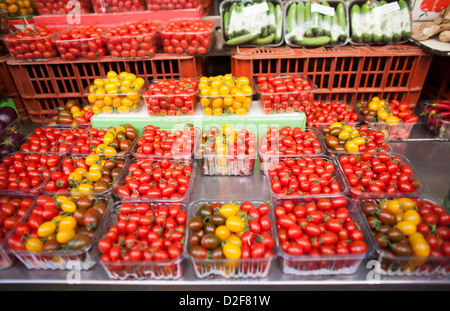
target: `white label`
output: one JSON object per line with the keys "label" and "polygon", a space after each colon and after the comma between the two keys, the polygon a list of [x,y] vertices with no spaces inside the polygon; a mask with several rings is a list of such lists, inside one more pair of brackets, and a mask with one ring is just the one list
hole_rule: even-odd
{"label": "white label", "polygon": [[317,3],[312,3],[311,6],[311,12],[317,12],[326,15],[330,16],[334,16],[335,14],[335,9],[332,7],[325,6]]}
{"label": "white label", "polygon": [[248,16],[258,14],[269,11],[269,8],[267,2],[263,2],[261,3],[252,5],[248,7],[244,7],[242,10],[244,14],[244,16]]}
{"label": "white label", "polygon": [[391,2],[393,3],[389,3],[382,6],[377,7],[373,9],[373,12],[375,16],[378,16],[390,13],[395,11],[399,11],[400,9],[398,2]]}

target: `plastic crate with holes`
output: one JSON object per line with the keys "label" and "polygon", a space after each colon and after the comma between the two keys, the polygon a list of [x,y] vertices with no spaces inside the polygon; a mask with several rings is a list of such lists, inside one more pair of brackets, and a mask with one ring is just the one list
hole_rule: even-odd
{"label": "plastic crate with holes", "polygon": [[175,79],[185,77],[200,76],[202,72],[202,63],[192,56],[184,55],[173,56],[157,54],[150,59],[128,60],[117,60],[107,56],[95,60],[67,61],[58,58],[50,62],[41,63],[37,62],[20,63],[10,58],[7,63],[17,88],[17,92],[21,95],[24,105],[30,116],[31,121],[39,123],[46,122],[56,108],[63,105],[69,99],[77,99],[82,100],[84,104],[88,103],[84,91],[95,79],[105,77],[109,71],[121,72],[126,71],[141,77],[148,81],[155,79]]}
{"label": "plastic crate with holes", "polygon": [[314,99],[323,101],[338,100],[354,103],[358,101],[370,100],[374,96],[381,96],[389,100],[409,101],[411,110],[416,106],[432,59],[432,55],[415,46],[404,44],[402,45],[374,46],[360,46],[322,47],[311,49],[302,48],[292,49],[287,46],[275,48],[268,47],[248,48],[237,48],[236,54],[231,57],[231,69],[233,76],[246,76],[251,80],[261,74],[270,73],[281,75],[303,74],[309,77],[317,86]]}

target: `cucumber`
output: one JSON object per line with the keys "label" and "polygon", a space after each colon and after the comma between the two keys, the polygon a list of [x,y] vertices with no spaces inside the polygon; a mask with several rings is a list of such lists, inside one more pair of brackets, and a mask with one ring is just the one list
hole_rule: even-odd
{"label": "cucumber", "polygon": [[338,29],[339,29],[338,18],[336,14],[335,13],[333,17],[331,17],[331,25],[330,30],[331,28],[330,42],[332,45],[336,45],[338,42],[339,37],[339,33],[335,30]]}
{"label": "cucumber", "polygon": [[[382,42],[385,44],[389,44],[392,40],[392,29],[390,29],[389,24],[389,19],[385,16],[387,15],[383,15],[381,18],[381,22],[382,38]],[[383,0],[384,1],[380,1],[380,6],[387,4],[387,2]]]}
{"label": "cucumber", "polygon": [[252,44],[259,45],[266,45],[272,43],[275,38],[275,33],[274,35],[273,33],[266,37],[257,38],[251,41]]}
{"label": "cucumber", "polygon": [[402,41],[408,40],[411,36],[411,19],[410,10],[408,4],[403,0],[399,0],[399,4],[401,12],[400,13],[402,20],[402,36],[401,40],[404,40]]}
{"label": "cucumber", "polygon": [[373,10],[378,7],[378,3],[374,2],[371,6],[370,11],[371,11],[370,15],[370,19],[372,24],[371,30],[372,34],[372,43],[378,43],[382,42],[382,35],[381,22],[379,18],[374,15]]}
{"label": "cucumber", "polygon": [[224,17],[223,20],[224,18],[223,24],[224,22],[224,35],[228,37],[229,24],[230,22],[231,13],[232,12],[228,11],[224,13]]}
{"label": "cucumber", "polygon": [[305,30],[306,28],[304,35],[306,37],[313,37],[312,24],[311,6],[311,2],[306,2],[305,5]]}
{"label": "cucumber", "polygon": [[356,42],[358,43],[362,43],[363,41],[362,37],[359,33],[361,28],[360,21],[360,9],[359,5],[356,4],[352,6],[350,13],[350,22],[352,35],[352,39]]}
{"label": "cucumber", "polygon": [[[318,36],[320,31],[320,27],[321,15],[319,12],[311,12],[311,18],[312,26],[311,30],[312,30],[314,36]],[[312,2],[315,3],[317,2]]]}
{"label": "cucumber", "polygon": [[[323,15],[322,19],[322,23],[321,27],[323,30],[323,35],[327,36],[331,36],[331,29],[332,21],[332,17],[328,15]],[[330,7],[328,6],[330,6],[327,1],[323,1],[322,4],[324,6]]]}
{"label": "cucumber", "polygon": [[317,37],[309,38],[304,38],[301,40],[297,40],[297,43],[308,47],[321,46],[325,45],[329,43],[331,39],[329,36],[321,36]]}
{"label": "cucumber", "polygon": [[260,34],[258,33],[256,34],[245,34],[231,39],[227,41],[226,42],[227,45],[237,45],[242,44],[247,42],[252,41],[260,37]]}
{"label": "cucumber", "polygon": [[335,14],[337,17],[338,23],[343,32],[339,36],[339,40],[341,41],[345,41],[347,38],[347,26],[345,9],[343,3],[340,2],[337,6]]}
{"label": "cucumber", "polygon": [[297,27],[305,28],[304,23],[305,25],[305,6],[303,2],[299,2],[297,3],[296,14],[296,23]]}
{"label": "cucumber", "polygon": [[291,33],[295,27],[296,25],[296,10],[297,4],[295,3],[291,3],[293,4],[289,7],[287,15],[287,33]]}
{"label": "cucumber", "polygon": [[[276,22],[276,16],[275,7],[272,2],[269,1],[268,4],[269,10],[267,12],[267,16],[273,16]],[[268,30],[269,34],[275,33],[276,31],[276,24],[269,24],[268,26]]]}
{"label": "cucumber", "polygon": [[276,18],[276,28],[275,37],[274,39],[276,43],[280,42],[282,40],[283,30],[283,14],[282,9],[280,4],[277,4],[275,8]]}
{"label": "cucumber", "polygon": [[[363,24],[367,25],[371,24],[370,17],[370,11],[368,6],[367,3],[364,3],[361,8],[361,25]],[[363,42],[367,43],[371,43],[372,41],[372,34],[368,32],[366,26],[362,35]]]}

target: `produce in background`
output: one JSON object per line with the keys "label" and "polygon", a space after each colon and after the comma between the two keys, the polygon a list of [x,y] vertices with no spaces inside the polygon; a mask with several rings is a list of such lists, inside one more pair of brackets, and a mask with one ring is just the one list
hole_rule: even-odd
{"label": "produce in background", "polygon": [[[362,254],[367,252],[369,247],[364,240],[364,233],[355,221],[358,221],[351,217],[349,209],[347,207],[348,200],[346,197],[336,196],[338,197],[298,201],[285,200],[275,205],[274,209],[274,213],[276,220],[277,236],[279,241],[281,251],[291,256],[324,256],[323,259],[326,260],[326,256],[333,256],[331,255],[344,256],[350,254]],[[319,264],[312,260],[311,263],[305,263],[305,265],[315,266]],[[321,261],[321,269],[327,266],[323,266]],[[335,259],[335,263],[338,263],[338,259]]]}
{"label": "produce in background", "polygon": [[138,77],[134,74],[123,71],[118,74],[113,71],[109,71],[106,78],[102,79],[98,78],[94,80],[93,84],[86,90],[87,100],[92,106],[92,110],[95,114],[100,113],[116,113],[125,114],[134,111],[139,110],[140,107],[141,95],[145,82],[144,78]]}
{"label": "produce in background", "polygon": [[23,152],[52,153],[64,154],[69,152],[69,150],[78,139],[84,131],[84,129],[70,128],[61,128],[50,126],[37,128],[30,134],[26,138],[25,142],[21,145],[19,150]]}
{"label": "produce in background", "polygon": [[[72,11],[75,7],[75,4],[71,4],[70,0],[36,0],[37,4],[37,10],[39,15],[66,15]],[[92,0],[80,0],[76,2],[79,4],[80,13],[83,14],[91,13],[93,11],[92,6]]]}
{"label": "produce in background", "polygon": [[17,111],[13,108],[9,106],[4,106],[0,107],[0,138],[18,121],[19,117]]}
{"label": "produce in background", "polygon": [[25,0],[21,1],[11,0],[1,0],[0,3],[0,10],[4,10],[7,11],[9,16],[11,17],[24,16],[34,14],[36,13],[36,4],[35,0]]}
{"label": "produce in background", "polygon": [[391,199],[377,200],[369,199],[361,202],[361,208],[366,217],[367,222],[372,231],[376,244],[381,250],[380,255],[383,259],[382,265],[389,269],[392,263],[394,266],[411,272],[418,268],[423,264],[427,264],[427,260],[403,260],[415,256],[423,258],[434,258],[438,260],[444,257],[450,257],[450,216],[441,205],[437,204],[425,199],[400,197]]}
{"label": "produce in background", "polygon": [[[215,269],[220,271],[230,269],[229,273],[233,272],[232,267],[237,268],[240,264],[232,265],[228,264],[226,260],[244,260],[243,262],[250,264],[252,259],[256,259],[271,258],[274,254],[273,250],[275,243],[272,233],[272,222],[270,216],[270,207],[266,204],[255,204],[249,201],[238,203],[218,203],[202,204],[195,213],[188,223],[189,232],[188,243],[188,252],[196,264],[196,260],[211,260],[215,262]],[[263,270],[263,262],[257,262],[258,270]]]}
{"label": "produce in background", "polygon": [[68,100],[65,105],[60,107],[56,108],[56,113],[51,118],[48,124],[51,125],[55,124],[60,125],[83,125],[90,124],[90,120],[94,114],[91,106],[86,106],[82,108],[79,103],[75,100]]}
{"label": "produce in background", "polygon": [[120,176],[126,162],[125,158],[121,157],[100,156],[96,154],[92,154],[88,156],[71,156],[63,159],[61,165],[53,172],[43,187],[43,191],[47,194],[56,194],[60,193],[69,194],[73,196],[84,196],[92,194],[104,194],[110,191],[113,184]]}
{"label": "produce in background", "polygon": [[57,56],[58,52],[52,39],[54,33],[44,25],[35,25],[34,29],[28,27],[23,30],[18,31],[13,34],[5,36],[5,42],[11,55],[13,55],[17,61],[40,61],[49,60]]}
{"label": "produce in background", "polygon": [[94,239],[96,231],[102,220],[103,215],[107,211],[108,205],[106,198],[96,197],[97,198],[60,196],[52,197],[44,195],[36,198],[37,206],[33,208],[28,217],[18,222],[13,235],[7,241],[9,248],[19,255],[23,254],[23,252],[52,254],[59,253],[64,253],[69,254],[84,249],[90,245]]}
{"label": "produce in background", "polygon": [[208,77],[202,76],[199,81],[198,90],[201,104],[203,111],[206,115],[213,115],[217,116],[231,114],[243,115],[247,113],[251,106],[252,101],[253,89],[247,77],[234,77],[230,74],[226,74],[212,77]]}
{"label": "produce in background", "polygon": [[444,42],[450,42],[450,5],[446,9],[441,11],[438,17],[437,17],[432,21],[425,22],[419,25],[412,26],[412,34],[411,38],[418,41],[422,41],[438,36],[438,40]]}
{"label": "produce in background", "polygon": [[372,128],[384,131],[387,139],[390,140],[405,140],[409,138],[411,133],[412,128],[418,120],[418,116],[413,115],[413,111],[409,107],[409,103],[405,101],[401,102],[397,100],[392,100],[391,103],[377,97],[373,97],[370,102],[360,102],[356,104],[356,107],[362,115],[362,119]]}
{"label": "produce in background", "polygon": [[431,133],[438,136],[441,140],[450,140],[450,100],[439,100],[435,101],[430,101],[423,105],[423,111],[421,115],[425,119],[425,123]]}
{"label": "produce in background", "polygon": [[24,135],[23,135],[19,132],[15,130],[11,130],[13,131],[7,131],[2,138],[2,140],[0,144],[0,157],[6,156],[7,155],[11,153],[22,145],[25,139]]}
{"label": "produce in background", "polygon": [[264,113],[268,114],[285,112],[288,113],[303,111],[308,107],[313,99],[313,93],[316,87],[309,79],[301,75],[285,76],[275,76],[272,74],[263,74],[256,77],[257,91],[260,96],[262,108]]}
{"label": "produce in background", "polygon": [[125,126],[111,127],[105,130],[105,129],[90,128],[82,131],[80,138],[71,149],[69,153],[76,154],[82,154],[86,155],[90,154],[123,155],[129,151],[137,137],[137,131],[135,127],[129,124],[123,125]]}
{"label": "produce in background", "polygon": [[326,147],[332,151],[328,153],[333,154],[333,151],[341,153],[341,152],[358,153],[363,152],[376,153],[389,151],[389,142],[386,141],[385,134],[381,131],[370,129],[365,125],[363,125],[358,128],[354,128],[347,124],[340,123],[339,121],[328,126],[321,127],[321,129],[325,142]]}
{"label": "produce in background", "polygon": [[336,178],[338,169],[333,160],[325,156],[318,156],[304,155],[302,156],[290,156],[282,157],[275,163],[267,168],[266,174],[269,178],[272,194],[277,198],[282,199],[286,199],[305,196],[309,195],[314,196],[322,196],[342,194],[346,187]]}
{"label": "produce in background", "polygon": [[175,80],[173,79],[159,80],[151,82],[142,95],[145,101],[149,115],[173,116],[176,115],[192,115],[195,113],[195,109],[197,94],[197,89],[198,83],[196,79],[186,78],[188,79],[181,79]]}
{"label": "produce in background", "polygon": [[33,194],[40,194],[40,187],[43,183],[50,175],[54,171],[61,160],[61,156],[57,154],[45,154],[16,152],[3,158],[0,167],[0,173],[4,178],[0,178],[0,191],[10,193],[13,191],[21,191]]}
{"label": "produce in background", "polygon": [[335,122],[343,122],[349,125],[354,125],[358,123],[359,119],[358,115],[353,105],[350,105],[345,102],[333,101],[329,102],[313,100],[309,106],[304,107],[304,111],[306,116],[306,125],[311,127],[320,128],[321,126],[328,125]]}
{"label": "produce in background", "polygon": [[119,185],[116,190],[117,195],[123,200],[151,200],[160,199],[167,200],[182,201],[185,197],[189,195],[189,187],[194,170],[193,162],[188,160],[182,161],[171,160],[166,158],[157,160],[143,158],[139,158],[131,163],[128,167],[127,171],[121,180],[120,178]]}
{"label": "produce in background", "polygon": [[201,166],[202,174],[207,175],[249,175],[253,170],[255,161],[257,154],[257,140],[255,134],[245,129],[235,130],[231,124],[226,124],[220,127],[213,126],[208,129],[203,130],[200,141],[196,147],[195,154],[195,158],[200,160]]}
{"label": "produce in background", "polygon": [[225,44],[233,46],[242,45],[276,45],[281,44],[283,31],[283,18],[282,5],[277,1],[257,1],[245,4],[240,4],[235,0],[230,2],[222,2],[225,4],[221,11],[223,28],[223,32]]}
{"label": "produce in background", "polygon": [[329,2],[325,1],[308,1],[306,2],[292,2],[287,9],[286,28],[286,32],[285,39],[288,44],[292,46],[299,46],[314,47],[326,45],[342,45],[346,44],[348,38],[347,21],[347,17],[345,7],[343,2],[333,1]]}
{"label": "produce in background", "polygon": [[191,159],[193,154],[195,141],[199,133],[198,129],[187,124],[184,129],[177,129],[172,131],[161,129],[152,125],[146,125],[136,142],[136,146],[133,154],[138,157],[152,156],[157,157]]}
{"label": "produce in background", "polygon": [[407,3],[403,0],[386,3],[386,1],[372,1],[365,3],[357,4],[353,4],[350,9],[351,35],[352,43],[361,44],[387,44],[403,42],[408,40],[411,36],[411,18],[410,9]]}
{"label": "produce in background", "polygon": [[106,55],[106,44],[102,35],[105,30],[105,28],[93,25],[83,25],[83,26],[67,29],[57,34],[58,35],[53,39],[62,59],[71,60],[82,58],[94,59],[95,58]]}
{"label": "produce in background", "polygon": [[104,34],[104,38],[106,42],[109,53],[114,59],[134,59],[147,58],[152,56],[156,53],[159,43],[159,38],[157,30],[161,26],[159,22],[155,22],[150,20],[143,20],[141,21],[133,22],[110,27]]}
{"label": "produce in background", "polygon": [[146,1],[147,5],[147,10],[151,11],[170,10],[196,9],[200,4],[200,0],[171,0],[167,1],[159,0],[148,0]]}
{"label": "produce in background", "polygon": [[358,197],[370,195],[390,194],[401,193],[410,195],[417,193],[425,187],[414,173],[410,164],[402,157],[397,155],[384,152],[374,154],[366,152],[356,155],[341,155],[338,160],[342,170],[351,188],[350,192],[353,196]]}
{"label": "produce in background", "polygon": [[111,13],[128,12],[145,11],[146,7],[144,0],[130,0],[126,1],[106,0],[92,0],[93,9],[95,13]]}
{"label": "produce in background", "polygon": [[162,28],[160,33],[163,45],[164,52],[169,53],[181,54],[186,53],[190,55],[203,55],[209,51],[214,43],[214,22],[206,20],[196,19],[179,19],[175,20],[171,20]]}

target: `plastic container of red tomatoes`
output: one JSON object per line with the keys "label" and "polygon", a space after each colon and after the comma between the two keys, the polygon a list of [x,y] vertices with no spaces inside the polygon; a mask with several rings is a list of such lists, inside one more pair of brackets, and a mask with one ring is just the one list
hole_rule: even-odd
{"label": "plastic container of red tomatoes", "polygon": [[[321,198],[327,198],[337,196],[347,195],[349,191],[349,187],[345,180],[345,177],[340,168],[336,160],[331,157],[324,155],[298,155],[296,156],[280,156],[270,164],[270,166],[265,167],[263,171],[265,175],[269,177],[268,180],[270,187],[271,196],[273,200],[295,199],[314,198],[316,199]],[[295,193],[295,191],[288,191],[288,194],[276,193],[278,192],[273,190],[272,179],[277,176],[273,174],[277,171],[277,166],[281,163],[286,163],[287,160],[292,159],[296,161],[310,157],[313,161],[318,158],[322,159],[326,163],[331,163],[334,167],[333,171],[329,180],[329,182],[336,181],[340,188],[340,192],[332,192],[332,191],[323,193],[322,184],[320,189],[321,193],[310,193],[304,194],[301,190],[300,180],[298,189],[302,192]],[[307,176],[316,175],[314,180],[307,179],[311,185],[320,183],[324,178],[321,179],[317,171],[312,172]],[[302,168],[300,172],[301,175],[304,171]],[[290,167],[290,168],[292,172],[292,167]]]}
{"label": "plastic container of red tomatoes", "polygon": [[[16,217],[21,218],[21,211],[25,214],[27,213],[29,209],[33,208],[35,205],[36,196],[24,194],[9,194],[7,195],[0,195],[0,215],[6,219],[12,217]],[[14,264],[16,260],[14,256],[8,249],[5,237],[6,237],[13,228],[7,229],[3,220],[3,222],[0,227],[1,231],[0,236],[0,270],[10,268]],[[2,206],[5,202],[9,203],[13,200],[19,202],[18,206],[12,204],[16,210],[11,214],[5,214],[3,210]],[[31,202],[30,206],[25,209],[22,209],[21,202],[26,199]],[[4,199],[7,198],[7,200]]]}
{"label": "plastic container of red tomatoes", "polygon": [[[198,136],[194,149],[194,158],[199,164],[202,175],[211,176],[248,176],[253,174],[254,166],[257,156],[257,151],[256,146],[251,153],[243,155],[234,154],[220,155],[213,153],[209,153],[209,149],[203,142],[203,134]],[[213,147],[215,150],[215,141]]]}
{"label": "plastic container of red tomatoes", "polygon": [[[164,260],[148,260],[142,259],[138,261],[125,260],[123,257],[118,261],[103,260],[100,256],[100,264],[111,279],[118,280],[125,280],[132,279],[143,280],[147,279],[158,280],[173,280],[178,279],[184,274],[184,263],[186,256],[183,250],[180,256],[176,258]],[[118,224],[118,216],[120,212],[120,207],[123,202],[116,202],[105,216],[106,220],[100,228],[99,241],[106,236],[109,229]],[[152,211],[163,206],[169,206],[173,203],[165,202],[148,202]],[[175,203],[181,206],[181,212],[188,213],[187,203]],[[136,206],[140,203],[138,202],[128,202]],[[183,244],[186,245],[186,238]]]}
{"label": "plastic container of red tomatoes", "polygon": [[[360,116],[357,111],[356,106],[352,103],[343,102],[339,101],[322,101],[312,100],[310,106],[305,108],[306,122],[307,126],[318,128],[328,125],[330,125],[335,122],[344,122],[352,126],[356,126],[362,124]],[[326,111],[329,107],[333,110],[327,115],[323,114],[322,112]],[[332,117],[333,112],[336,112],[336,116]],[[329,117],[333,121],[327,121],[328,116]]]}
{"label": "plastic container of red tomatoes", "polygon": [[275,76],[271,74],[264,74],[255,78],[254,82],[256,93],[258,96],[262,110],[265,114],[288,113],[302,112],[309,106],[314,97],[314,93],[317,87],[313,81],[304,75],[297,75]]}
{"label": "plastic container of red tomatoes", "polygon": [[8,48],[10,54],[14,57],[16,61],[21,62],[48,61],[58,56],[58,51],[52,39],[54,35],[46,26],[40,26],[36,31],[28,28],[24,31],[20,31],[13,35],[9,35],[5,36],[5,43]]}
{"label": "plastic container of red tomatoes", "polygon": [[152,11],[178,10],[189,10],[196,9],[200,10],[201,6],[200,5],[200,1],[198,0],[188,0],[184,1],[176,0],[163,1],[159,0],[148,0],[146,1],[147,5],[147,10]]}
{"label": "plastic container of red tomatoes", "polygon": [[[70,270],[74,269],[79,270],[88,270],[96,265],[98,256],[95,246],[97,240],[98,240],[100,228],[106,219],[106,215],[111,208],[113,203],[111,196],[94,196],[89,199],[93,201],[105,203],[107,207],[96,229],[92,234],[90,243],[77,250],[72,250],[61,248],[60,250],[50,251],[34,252],[23,249],[13,249],[7,246],[8,239],[14,235],[14,230],[11,231],[3,242],[3,246],[6,246],[11,253],[28,269],[51,270]],[[28,222],[32,214],[34,208],[32,208],[18,221],[23,222]],[[73,201],[81,197],[69,197],[70,200]]]}
{"label": "plastic container of red tomatoes", "polygon": [[[282,272],[286,274],[301,276],[346,275],[355,274],[364,260],[370,256],[373,251],[373,244],[370,238],[371,233],[366,224],[356,203],[350,199],[345,197],[347,200],[345,207],[348,211],[349,216],[354,224],[354,227],[362,232],[364,241],[367,249],[363,252],[349,252],[345,254],[312,254],[294,255],[292,251],[290,255],[287,250],[283,250],[283,246],[280,240],[280,229],[274,221],[274,226],[277,228],[275,241],[278,249],[279,249],[278,256]],[[305,198],[298,200],[291,200],[296,206],[304,205],[310,202],[318,202],[317,199]],[[273,213],[277,213],[274,210],[278,204],[282,204],[283,200],[279,200],[272,203],[273,209]],[[306,235],[305,230],[302,235]],[[310,238],[311,242],[314,238]]]}
{"label": "plastic container of red tomatoes", "polygon": [[[52,0],[48,1],[40,0],[36,0],[36,4],[39,15],[66,15],[73,10],[73,7],[69,5],[70,0]],[[80,4],[80,13],[85,14],[93,12],[92,3],[90,0],[82,0],[77,2]]]}
{"label": "plastic container of red tomatoes", "polygon": [[163,45],[163,49],[166,53],[197,55],[204,55],[210,51],[215,41],[214,36],[215,27],[212,21],[194,18],[188,18],[184,19],[175,19],[171,20],[162,28],[160,32]]}
{"label": "plastic container of red tomatoes", "polygon": [[[418,117],[413,115],[405,119],[399,118],[399,123],[389,123],[382,120],[378,121],[369,121],[367,117],[362,114],[361,105],[367,104],[367,102],[360,102],[355,105],[360,119],[361,120],[370,127],[374,129],[379,130],[384,132],[386,137],[390,141],[404,141],[409,138],[414,127],[417,123]],[[378,117],[374,117],[378,120]],[[413,121],[408,121],[410,119]]]}
{"label": "plastic container of red tomatoes", "polygon": [[[123,156],[109,155],[99,155],[100,161],[112,160],[114,162],[120,161],[124,163],[123,167],[114,173],[117,176],[111,177],[112,181],[107,183],[107,187],[100,188],[96,189],[96,183],[99,181],[91,181],[92,186],[92,190],[86,191],[80,189],[76,190],[75,185],[70,179],[69,177],[72,172],[77,168],[75,164],[72,171],[67,171],[65,164],[65,160],[71,158],[75,162],[80,159],[85,160],[88,155],[77,155],[73,154],[63,158],[57,167],[50,176],[54,173],[60,172],[63,174],[61,178],[69,178],[69,183],[65,189],[63,186],[57,187],[54,191],[46,189],[45,185],[53,178],[51,177],[45,181],[41,189],[42,194],[54,196],[57,195],[73,195],[77,196],[90,195],[110,195],[113,189],[123,174],[124,174],[130,160],[128,156],[122,155]],[[89,181],[89,177],[83,177],[81,184]],[[101,172],[103,177],[108,175],[104,171],[104,167]],[[108,173],[112,175],[112,172]],[[57,185],[58,181],[55,182]]]}
{"label": "plastic container of red tomatoes", "polygon": [[[381,248],[376,241],[375,232],[372,232],[368,223],[367,216],[363,215],[364,221],[370,233],[369,237],[372,245],[374,245],[374,256],[380,265],[379,268],[379,273],[382,275],[395,276],[420,276],[424,277],[448,275],[450,272],[450,258],[442,255],[438,256],[431,255],[427,257],[420,257],[415,255],[411,256],[402,256],[389,253]],[[376,203],[380,202],[379,197],[375,197],[371,198],[365,198],[358,201],[357,204],[360,210],[362,210],[362,205],[367,202],[372,202]],[[434,205],[442,206],[443,205],[434,200],[421,196],[414,199],[420,202],[427,201]],[[402,194],[396,197],[386,197],[383,199],[394,199],[401,198]],[[435,215],[433,211],[431,214]],[[433,226],[437,226],[434,223]]]}
{"label": "plastic container of red tomatoes", "polygon": [[[273,164],[279,161],[279,156],[285,156],[287,152],[293,152],[292,154],[293,156],[305,154],[310,154],[321,155],[325,154],[325,147],[323,141],[320,136],[318,129],[309,127],[306,127],[303,132],[307,135],[310,133],[315,136],[316,142],[314,147],[310,138],[304,139],[305,138],[300,138],[303,142],[299,144],[308,149],[307,153],[301,150],[297,152],[291,151],[284,151],[280,150],[280,146],[285,149],[289,148],[283,145],[283,140],[285,140],[286,135],[280,132],[280,137],[272,143],[278,144],[277,150],[266,150],[268,144],[272,145],[271,140],[267,140],[267,135],[271,130],[271,129],[263,136],[260,139],[258,150],[261,166],[261,170],[266,170]],[[287,140],[286,145],[292,143],[296,144],[294,138],[291,140]],[[281,130],[275,129],[276,132]],[[312,147],[305,147],[309,145]]]}
{"label": "plastic container of red tomatoes", "polygon": [[[349,190],[349,194],[352,198],[356,199],[373,198],[379,198],[394,197],[398,196],[403,197],[415,197],[424,195],[428,190],[428,186],[420,176],[416,173],[417,171],[408,159],[404,156],[399,154],[393,153],[384,153],[380,153],[372,154],[373,157],[379,157],[380,154],[386,154],[395,162],[399,163],[399,161],[403,164],[407,165],[411,168],[412,174],[410,175],[410,179],[418,183],[419,187],[411,192],[399,191],[395,192],[385,191],[362,191],[362,189],[358,188],[361,184],[359,184],[356,186],[352,186],[349,180],[350,175],[346,175],[346,167],[341,163],[340,159],[344,156],[355,156],[358,161],[361,160],[364,154],[358,154],[344,153],[340,154],[336,157],[336,161],[340,171],[342,171],[343,179]],[[372,164],[368,169],[373,168]],[[398,189],[398,186],[393,187]],[[370,161],[363,161],[368,163]]]}
{"label": "plastic container of red tomatoes", "polygon": [[[197,143],[200,129],[191,127],[185,127],[181,129],[160,129],[148,124],[143,130],[130,151],[130,154],[137,158],[160,159],[164,158],[189,160],[193,158],[196,141]],[[176,137],[173,138],[167,137],[170,133]],[[155,138],[163,140],[160,142],[155,140]],[[168,142],[166,146],[164,142]]]}
{"label": "plastic container of red tomatoes", "polygon": [[153,21],[143,21],[127,23],[125,24],[112,27],[103,34],[109,53],[113,59],[138,59],[149,58],[155,55],[159,47],[159,43],[160,39],[159,34],[159,30],[162,24],[160,21]]}
{"label": "plastic container of red tomatoes", "polygon": [[156,116],[194,115],[197,98],[197,91],[198,79],[183,78],[182,79],[164,80],[151,80],[143,92],[142,96],[145,102],[149,116]]}
{"label": "plastic container of red tomatoes", "polygon": [[[185,254],[188,254],[190,260],[196,277],[201,279],[219,277],[227,279],[240,279],[263,278],[268,277],[272,263],[277,254],[277,249],[273,246],[273,255],[261,258],[235,259],[226,259],[228,258],[215,259],[207,258],[203,259],[195,258],[189,254],[190,247],[189,247],[187,242]],[[189,211],[188,224],[203,204],[218,203],[223,205],[233,203],[240,205],[244,202],[242,201],[229,201],[208,199],[210,200],[201,200],[193,202],[189,205]],[[271,227],[269,231],[272,237],[275,239],[275,224],[271,214],[269,211],[269,215],[271,222]],[[256,209],[261,205],[267,203],[259,200],[251,200],[249,201]],[[187,240],[195,233],[188,229],[188,233]]]}
{"label": "plastic container of red tomatoes", "polygon": [[57,36],[53,37],[53,41],[62,59],[71,60],[82,58],[89,59],[94,59],[103,56],[107,54],[106,44],[102,34],[104,28],[87,25],[85,26],[66,29],[60,32]]}
{"label": "plastic container of red tomatoes", "polygon": [[420,107],[423,112],[420,116],[421,121],[430,134],[442,141],[450,141],[450,121],[448,116],[449,114],[447,110],[443,110],[442,107],[447,109],[444,105],[450,104],[450,100],[444,100],[438,101],[428,100],[419,102]]}
{"label": "plastic container of red tomatoes", "polygon": [[[323,128],[328,126],[330,125],[325,125],[318,129],[318,136],[324,147],[324,152],[325,154],[335,158],[341,154],[343,153],[360,154],[365,153],[363,152],[354,152],[334,150],[327,145],[325,135],[323,132]],[[384,152],[392,152],[392,147],[389,143],[389,142],[385,141],[385,145],[381,148],[377,148],[377,151],[373,153]],[[360,125],[355,127],[351,127],[354,129],[360,129]],[[368,128],[368,132],[375,129]],[[352,139],[351,138],[346,141],[351,141]],[[362,136],[357,136],[360,137]]]}
{"label": "plastic container of red tomatoes", "polygon": [[[4,168],[5,172],[7,172],[9,168],[14,168],[15,171],[11,173],[8,172],[8,178],[16,173],[16,182],[18,183],[17,187],[11,187],[11,181],[5,180],[6,184],[0,183],[0,195],[24,194],[39,195],[42,191],[42,187],[56,169],[58,165],[63,157],[58,154],[42,153],[14,152],[5,157],[2,158],[0,163]],[[37,171],[37,176],[32,177],[31,173],[36,174],[36,171],[30,169],[29,167],[31,163],[35,163],[38,167],[40,166],[45,171]],[[24,178],[17,176],[19,171],[26,171],[28,175]],[[23,162],[24,164],[23,168],[15,168],[16,163],[21,163]],[[40,180],[40,183],[33,187],[33,179]],[[23,184],[23,189],[20,188],[21,184],[25,180],[30,184],[26,187],[27,184]],[[16,154],[23,158],[23,161],[20,160],[14,159]],[[45,164],[39,164],[43,157],[47,160]],[[50,160],[51,165],[48,164]]]}
{"label": "plastic container of red tomatoes", "polygon": [[92,0],[93,9],[95,13],[113,13],[128,12],[145,11],[146,7],[145,0],[132,0],[124,2],[120,2],[112,0]]}
{"label": "plastic container of red tomatoes", "polygon": [[[71,149],[76,143],[78,141],[79,137],[74,133],[79,126],[67,126],[47,125],[47,126],[39,128],[27,135],[21,145],[17,147],[17,151],[26,152],[34,152],[50,154],[57,154],[62,157],[68,154]],[[74,135],[73,141],[69,143],[65,140],[67,137],[66,135],[60,143],[59,138],[55,138],[55,142],[59,143],[55,147],[60,148],[63,144],[66,144],[66,151],[52,150],[44,151],[36,150],[32,149],[32,145],[23,145],[29,143],[33,144],[33,140],[37,143],[39,139],[42,147],[42,141],[47,141],[50,145],[51,140],[46,136],[45,129],[47,128],[51,128],[54,130],[61,131],[61,133],[67,133],[68,136],[71,133]],[[43,132],[42,136],[35,133],[39,130],[42,130]],[[40,136],[41,138],[35,138]]]}
{"label": "plastic container of red tomatoes", "polygon": [[[124,202],[133,202],[137,201],[144,202],[168,202],[172,203],[183,202],[189,202],[196,174],[197,167],[196,162],[191,159],[187,160],[171,159],[159,159],[135,158],[130,160],[125,168],[123,173],[114,186],[114,195]],[[148,194],[152,189],[150,183],[157,183],[154,179],[156,175],[154,171],[153,165],[150,167],[148,173],[138,168],[142,173],[139,177],[139,186],[145,184],[147,195],[144,195],[139,192],[139,188],[132,188],[128,179],[132,175],[131,170],[137,169],[136,168],[136,164],[143,161],[149,161],[152,163],[160,163],[168,160],[169,166],[174,163],[184,166],[188,166],[192,168],[190,177],[184,193],[171,198],[172,195],[168,197],[163,195],[160,185],[157,185],[160,191],[156,191],[156,193]],[[143,173],[144,173],[152,174],[148,184],[141,181]],[[163,182],[169,182],[170,178],[165,178],[164,173],[166,170],[161,173],[161,178]],[[125,193],[125,188],[121,188],[125,187],[129,190]],[[176,188],[174,194],[178,194]],[[170,174],[173,176],[173,170]],[[178,180],[175,181],[179,184]]]}

